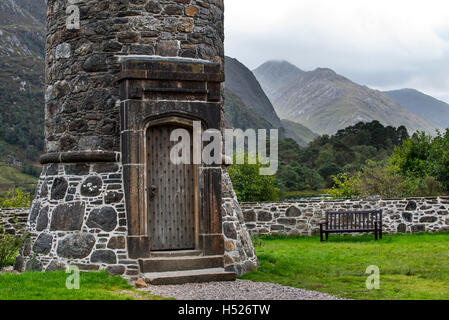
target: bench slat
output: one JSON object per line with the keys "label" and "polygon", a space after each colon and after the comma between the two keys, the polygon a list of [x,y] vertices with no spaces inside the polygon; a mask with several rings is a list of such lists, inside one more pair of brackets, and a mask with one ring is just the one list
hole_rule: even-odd
{"label": "bench slat", "polygon": [[[350,232],[366,232],[377,231],[381,232],[382,222],[382,210],[377,210],[375,211],[348,211],[330,212],[326,212],[326,219],[325,228],[321,228],[323,232],[327,233]],[[376,222],[377,224],[377,230],[376,227]]]}

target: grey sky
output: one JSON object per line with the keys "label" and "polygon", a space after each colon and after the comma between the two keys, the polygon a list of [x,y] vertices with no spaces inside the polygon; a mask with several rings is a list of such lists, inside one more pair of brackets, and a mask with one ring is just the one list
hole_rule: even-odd
{"label": "grey sky", "polygon": [[239,60],[252,69],[271,59],[286,59],[306,71],[321,67],[327,67],[359,83],[381,90],[405,88],[415,88],[449,103],[449,0],[443,0],[260,0],[225,0],[226,54]]}

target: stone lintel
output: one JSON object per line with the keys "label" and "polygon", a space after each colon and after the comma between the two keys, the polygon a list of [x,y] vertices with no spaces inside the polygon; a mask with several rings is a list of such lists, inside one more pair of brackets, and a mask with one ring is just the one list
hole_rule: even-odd
{"label": "stone lintel", "polygon": [[41,156],[40,161],[41,164],[62,163],[84,163],[107,162],[120,162],[120,153],[113,152],[93,151],[78,151],[76,152],[68,152],[48,153]]}

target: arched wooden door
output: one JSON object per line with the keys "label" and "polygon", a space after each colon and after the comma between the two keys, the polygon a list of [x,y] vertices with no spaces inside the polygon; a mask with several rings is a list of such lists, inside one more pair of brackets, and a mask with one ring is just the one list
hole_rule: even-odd
{"label": "arched wooden door", "polygon": [[[195,249],[196,239],[196,195],[196,166],[192,164],[187,165],[183,164],[177,165],[170,162],[170,154],[172,147],[178,142],[170,142],[170,136],[172,131],[181,127],[170,124],[160,124],[149,127],[147,131],[147,163],[146,167],[147,181],[147,203],[148,231],[150,239],[150,250],[155,251]],[[187,129],[190,133],[192,139],[192,130]]]}

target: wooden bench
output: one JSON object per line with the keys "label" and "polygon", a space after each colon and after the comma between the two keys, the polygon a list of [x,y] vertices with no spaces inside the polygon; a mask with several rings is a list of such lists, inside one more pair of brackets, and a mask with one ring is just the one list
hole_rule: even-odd
{"label": "wooden bench", "polygon": [[323,235],[325,235],[327,241],[330,233],[368,233],[374,232],[375,240],[382,239],[382,210],[376,210],[374,211],[357,211],[335,212],[326,212],[326,222],[320,224],[320,240],[323,241]]}

